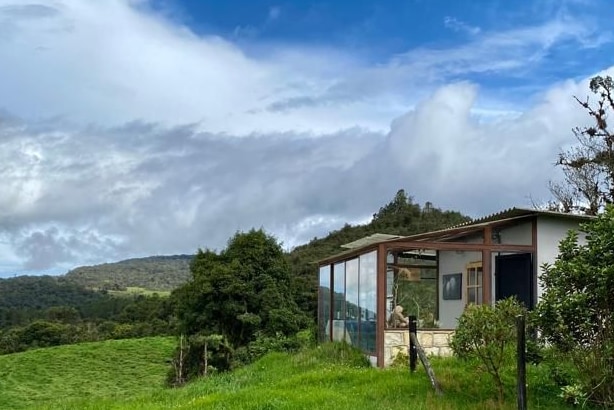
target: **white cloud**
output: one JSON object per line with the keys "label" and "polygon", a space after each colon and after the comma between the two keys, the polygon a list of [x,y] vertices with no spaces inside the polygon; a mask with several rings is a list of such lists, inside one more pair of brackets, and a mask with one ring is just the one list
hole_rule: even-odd
{"label": "white cloud", "polygon": [[512,107],[470,82],[449,83],[447,75],[508,70],[564,41],[588,40],[594,35],[579,24],[557,19],[544,25],[500,33],[480,33],[466,45],[450,50],[413,50],[378,67],[352,56],[322,47],[264,45],[249,54],[227,40],[213,36],[201,37],[128,1],[83,2],[75,0],[23,3],[0,0],[0,61],[4,62],[0,85],[0,175],[4,183],[0,203],[0,259],[18,269],[44,269],[144,255],[193,252],[198,246],[220,248],[236,230],[264,226],[291,247],[349,222],[363,220],[392,197],[398,188],[406,188],[416,199],[478,215],[522,202],[526,195],[544,196],[548,179],[557,174],[552,164],[559,147],[571,139],[569,130],[585,118],[570,96],[586,94],[587,82],[568,81],[553,86],[532,106]]}
{"label": "white cloud", "polygon": [[468,33],[466,34],[475,35],[481,33],[481,28],[476,26],[472,26],[454,17],[446,16],[444,19],[444,26],[454,31]]}

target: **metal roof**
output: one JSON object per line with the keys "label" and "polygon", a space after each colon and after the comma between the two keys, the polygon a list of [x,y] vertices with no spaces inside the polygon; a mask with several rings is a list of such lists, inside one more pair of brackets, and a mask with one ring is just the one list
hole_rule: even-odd
{"label": "metal roof", "polygon": [[342,248],[351,249],[360,248],[371,244],[378,243],[389,240],[402,238],[403,236],[378,233],[376,233],[369,236],[361,238],[352,242],[345,244],[341,245]]}
{"label": "metal roof", "polygon": [[589,220],[595,217],[592,216],[579,214],[566,213],[546,210],[533,209],[518,207],[514,207],[479,218],[448,228],[449,229],[461,226],[473,225],[479,223],[503,220],[513,218],[533,216],[550,216],[568,219],[580,219]]}
{"label": "metal roof", "polygon": [[346,255],[354,254],[362,248],[371,248],[375,245],[382,243],[389,243],[411,241],[421,241],[428,240],[443,241],[466,236],[479,231],[483,228],[492,224],[503,225],[536,216],[548,216],[557,218],[582,220],[587,221],[595,218],[594,216],[574,214],[543,210],[514,207],[466,222],[443,229],[424,233],[407,236],[402,236],[382,234],[375,234],[341,246],[348,249],[338,254],[322,259],[322,261],[340,258]]}

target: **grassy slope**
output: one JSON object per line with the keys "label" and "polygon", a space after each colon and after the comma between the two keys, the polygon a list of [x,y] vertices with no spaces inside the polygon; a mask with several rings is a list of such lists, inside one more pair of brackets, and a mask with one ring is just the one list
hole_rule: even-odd
{"label": "grassy slope", "polygon": [[127,397],[161,389],[168,366],[166,360],[170,358],[175,345],[173,338],[146,338],[140,339],[117,340],[32,350],[15,354],[0,356],[0,409],[28,409],[61,398],[83,398],[93,402],[101,397],[110,398],[120,401]]}
{"label": "grassy slope", "polygon": [[[494,388],[487,375],[480,375],[470,366],[453,359],[434,359],[434,367],[445,391],[444,397],[435,397],[423,370],[412,375],[404,368],[382,370],[362,367],[343,362],[334,364],[330,362],[330,356],[320,348],[295,355],[271,354],[252,365],[234,372],[195,382],[181,389],[167,389],[160,386],[168,368],[164,362],[173,348],[172,339],[153,338],[149,339],[117,341],[37,350],[9,356],[0,356],[0,408],[104,409],[292,409],[332,408],[336,410],[365,408],[374,409],[515,409],[515,399],[511,394],[503,408],[495,402]],[[544,387],[544,376],[534,368],[530,368],[529,389],[530,409],[560,409],[564,407],[556,395],[556,390]],[[512,378],[508,381],[510,393],[514,391]]]}

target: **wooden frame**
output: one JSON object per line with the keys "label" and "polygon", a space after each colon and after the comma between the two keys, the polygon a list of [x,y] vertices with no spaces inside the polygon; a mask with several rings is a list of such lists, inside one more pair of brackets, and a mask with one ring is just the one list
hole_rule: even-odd
{"label": "wooden frame", "polygon": [[[475,261],[467,264],[465,270],[466,274],[465,289],[465,300],[467,305],[472,303],[475,304],[481,304],[485,303],[484,299],[484,288],[485,284],[484,278],[483,265],[482,261]],[[471,296],[472,292],[474,296]]]}

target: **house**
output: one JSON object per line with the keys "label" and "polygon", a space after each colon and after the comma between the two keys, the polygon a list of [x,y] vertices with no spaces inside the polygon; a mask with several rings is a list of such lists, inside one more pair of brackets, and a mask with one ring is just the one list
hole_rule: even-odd
{"label": "house", "polygon": [[569,230],[578,230],[582,222],[588,221],[592,217],[531,209],[512,208],[464,224],[441,230],[404,237],[378,234],[344,245],[345,251],[319,262],[319,297],[318,306],[319,340],[323,342],[344,340],[362,349],[374,365],[381,367],[388,365],[400,351],[406,351],[408,340],[406,315],[417,315],[419,325],[418,338],[428,354],[449,355],[448,341],[467,303],[491,303],[514,295],[529,308],[534,307],[543,292],[538,273],[543,263],[553,263],[558,253],[558,246]]}

